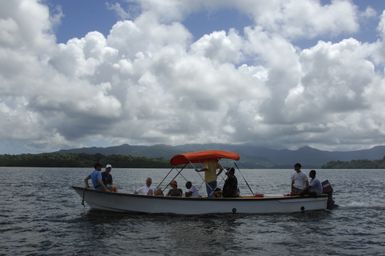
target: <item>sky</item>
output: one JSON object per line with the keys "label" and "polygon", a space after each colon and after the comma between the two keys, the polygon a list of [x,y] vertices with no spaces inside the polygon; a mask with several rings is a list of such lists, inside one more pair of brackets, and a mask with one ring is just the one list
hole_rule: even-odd
{"label": "sky", "polygon": [[135,145],[209,143],[237,144],[246,143],[274,148],[297,148],[309,146],[325,150],[357,150],[385,144],[385,1],[331,0],[236,0],[179,0],[0,0],[0,154],[35,153],[82,147],[105,147],[126,144]]}

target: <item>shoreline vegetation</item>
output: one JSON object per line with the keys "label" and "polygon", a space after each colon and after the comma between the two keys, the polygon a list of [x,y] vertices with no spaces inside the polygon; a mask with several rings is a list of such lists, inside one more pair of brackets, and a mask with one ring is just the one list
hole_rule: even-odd
{"label": "shoreline vegetation", "polygon": [[321,166],[321,169],[385,169],[385,155],[382,159],[378,160],[370,160],[364,159],[360,160],[342,161],[336,160],[338,161],[331,161],[326,164]]}
{"label": "shoreline vegetation", "polygon": [[0,155],[0,166],[7,167],[92,167],[97,161],[103,165],[110,163],[115,168],[169,168],[170,166],[168,160],[160,158],[134,157],[127,155],[110,155],[96,154],[74,153],[43,153],[39,154],[30,154],[10,155],[8,154]]}
{"label": "shoreline vegetation", "polygon": [[[94,154],[80,153],[72,153],[54,152],[52,153],[30,154],[24,154],[14,155],[6,154],[0,155],[0,166],[3,167],[88,167],[93,166],[95,162],[99,162],[104,165],[108,163],[117,168],[170,168],[170,164],[168,160],[163,158],[135,157],[130,155],[114,154],[102,154],[98,153]],[[342,161],[338,160],[334,161],[330,161],[318,168],[321,169],[385,169],[385,156],[379,160],[368,160],[364,159],[360,160]],[[261,169],[265,169],[269,167],[254,166],[249,168]],[[279,166],[279,168],[291,168],[293,166],[289,165],[287,166]],[[269,168],[278,168],[277,166]]]}

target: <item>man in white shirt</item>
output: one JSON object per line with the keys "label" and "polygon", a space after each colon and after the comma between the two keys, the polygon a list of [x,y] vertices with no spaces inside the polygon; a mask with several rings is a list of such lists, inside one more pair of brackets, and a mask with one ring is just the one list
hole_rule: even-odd
{"label": "man in white shirt", "polygon": [[302,172],[301,171],[301,165],[300,163],[297,163],[294,165],[294,169],[296,171],[292,174],[291,179],[292,183],[291,184],[291,194],[294,195],[300,195],[307,191],[308,187],[308,179],[306,175]]}
{"label": "man in white shirt", "polygon": [[200,195],[198,190],[195,186],[194,187],[190,181],[187,181],[185,185],[187,189],[185,192],[185,197],[200,197]]}
{"label": "man in white shirt", "polygon": [[146,180],[146,184],[135,191],[135,194],[142,195],[152,195],[150,196],[154,195],[154,193],[155,189],[151,186],[152,184],[152,180],[149,176]]}

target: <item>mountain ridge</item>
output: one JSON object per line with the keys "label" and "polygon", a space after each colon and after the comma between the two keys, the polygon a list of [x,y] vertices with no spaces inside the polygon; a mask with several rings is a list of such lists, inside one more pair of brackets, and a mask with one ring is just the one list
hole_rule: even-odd
{"label": "mountain ridge", "polygon": [[244,167],[255,168],[282,168],[291,167],[294,163],[299,162],[306,168],[318,168],[330,161],[346,161],[367,159],[372,160],[382,159],[385,155],[385,146],[375,146],[368,149],[364,149],[348,151],[326,151],[307,146],[302,147],[295,150],[287,149],[273,149],[266,147],[258,146],[250,144],[219,144],[214,143],[210,144],[186,144],[173,146],[164,144],[147,145],[133,145],[125,144],[108,147],[88,147],[60,150],[56,152],[61,153],[77,153],[113,155],[130,155],[136,157],[142,157],[170,159],[173,155],[185,152],[213,149],[232,151],[238,152],[242,158],[240,162]]}

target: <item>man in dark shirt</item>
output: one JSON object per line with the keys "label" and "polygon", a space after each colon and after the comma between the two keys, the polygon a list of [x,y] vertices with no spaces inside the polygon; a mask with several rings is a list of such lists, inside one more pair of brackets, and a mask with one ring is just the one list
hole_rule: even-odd
{"label": "man in dark shirt", "polygon": [[174,180],[173,179],[170,183],[171,188],[172,187],[168,192],[167,196],[172,196],[181,197],[183,193],[181,189],[179,189],[176,181]]}
{"label": "man in dark shirt", "polygon": [[239,196],[238,189],[238,184],[237,179],[234,174],[235,173],[235,169],[234,168],[230,168],[226,174],[228,176],[223,187],[223,192],[222,190],[223,197],[237,197]]}
{"label": "man in dark shirt", "polygon": [[107,164],[103,173],[102,171],[102,180],[104,184],[107,188],[113,192],[116,192],[116,188],[117,187],[113,186],[113,182],[112,175],[110,173],[112,169],[112,168],[111,164]]}

